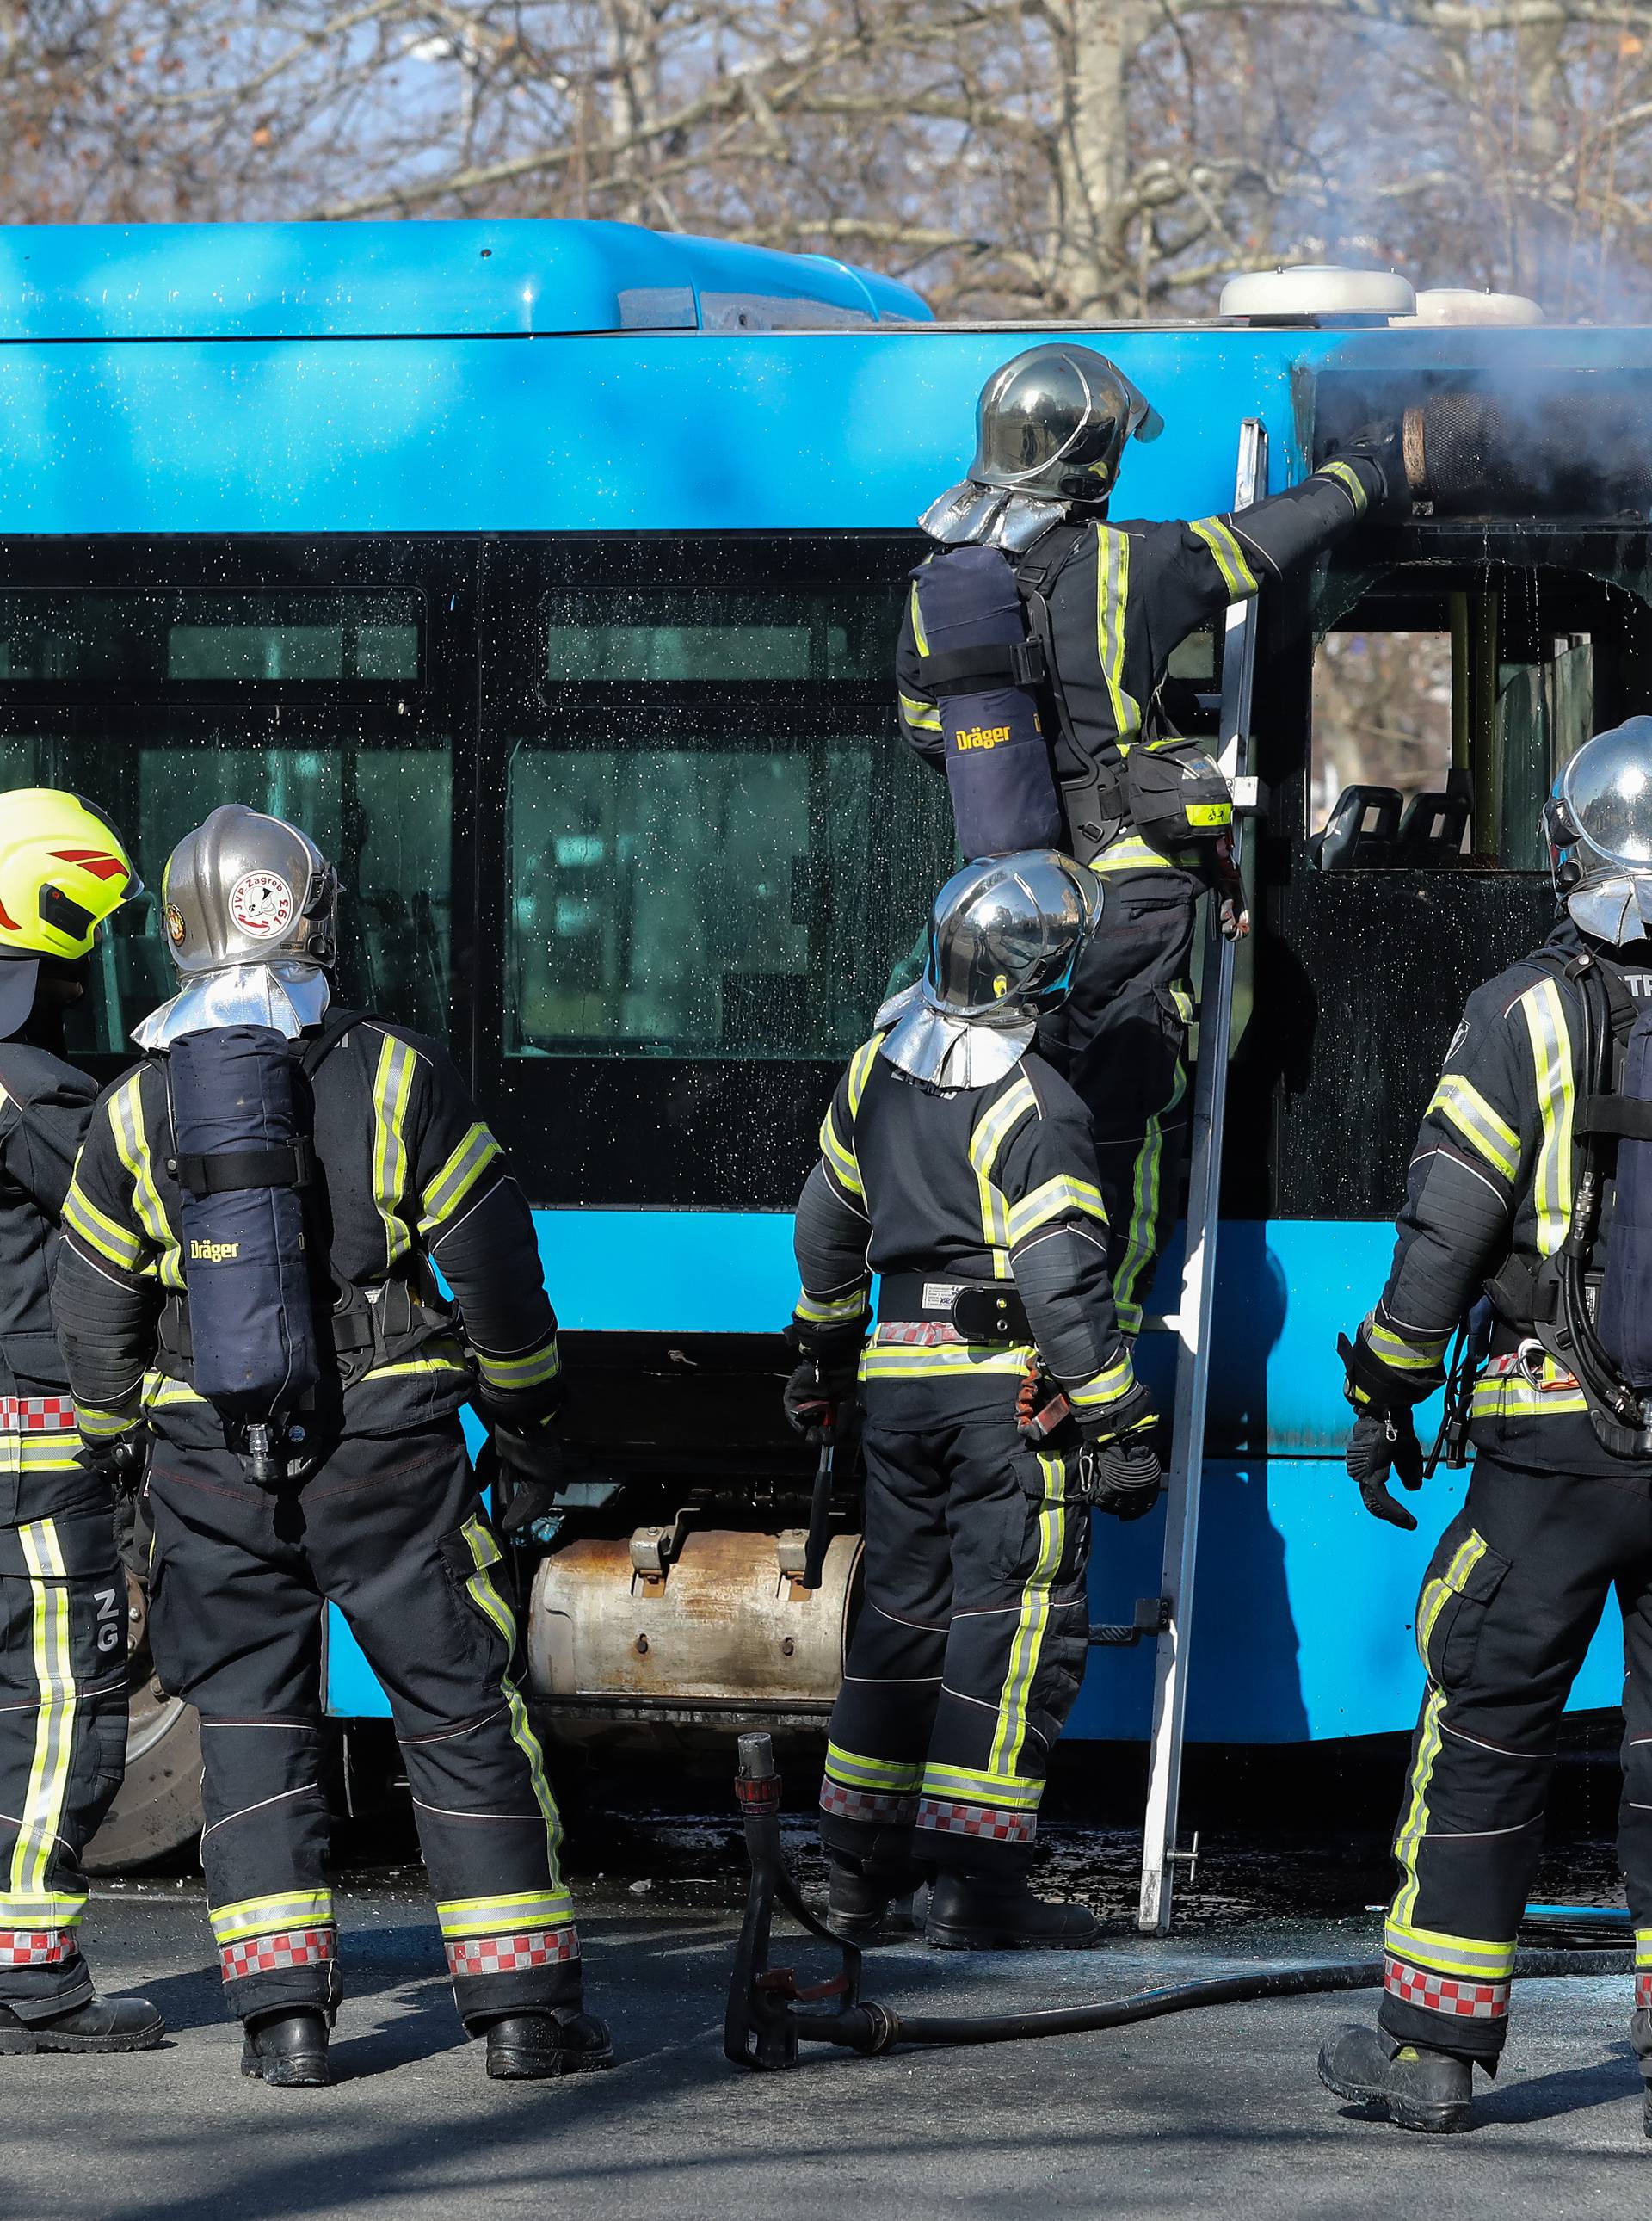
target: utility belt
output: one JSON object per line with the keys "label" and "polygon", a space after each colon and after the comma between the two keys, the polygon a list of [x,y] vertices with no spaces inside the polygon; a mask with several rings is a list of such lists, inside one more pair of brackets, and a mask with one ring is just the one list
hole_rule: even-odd
{"label": "utility belt", "polygon": [[[1538,1393],[1582,1392],[1595,1436],[1610,1455],[1643,1461],[1652,1451],[1647,1429],[1626,1422],[1625,1416],[1608,1407],[1593,1390],[1575,1353],[1575,1340],[1568,1326],[1560,1279],[1561,1258],[1553,1255],[1534,1267],[1512,1256],[1485,1286],[1494,1312],[1489,1371],[1506,1373],[1517,1370]],[[1597,1317],[1605,1275],[1592,1268],[1581,1275],[1583,1304],[1591,1323]],[[1546,1355],[1555,1369],[1545,1379],[1542,1363]]]}
{"label": "utility belt", "polygon": [[877,1337],[884,1345],[927,1347],[952,1343],[1004,1348],[1030,1343],[1032,1337],[1025,1306],[1011,1281],[975,1282],[936,1274],[887,1273],[880,1279]]}
{"label": "utility belt", "polygon": [[[341,1387],[351,1388],[378,1367],[409,1356],[436,1334],[452,1330],[454,1315],[448,1308],[422,1301],[411,1281],[397,1278],[369,1290],[350,1284],[335,1303],[332,1316],[333,1341]],[[191,1384],[193,1343],[186,1292],[172,1291],[163,1304],[159,1322],[158,1369],[166,1376]]]}

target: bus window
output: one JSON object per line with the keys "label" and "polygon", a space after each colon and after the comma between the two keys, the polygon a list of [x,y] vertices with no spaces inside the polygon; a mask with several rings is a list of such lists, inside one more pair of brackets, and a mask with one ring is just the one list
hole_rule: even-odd
{"label": "bus window", "polygon": [[412,593],[69,593],[0,592],[0,687],[122,683],[140,686],[194,691],[203,684],[257,685],[410,681],[419,678],[419,604]]}
{"label": "bus window", "polygon": [[1321,869],[1441,868],[1464,863],[1525,872],[1546,867],[1536,817],[1558,769],[1596,727],[1595,623],[1604,585],[1581,573],[1485,566],[1458,579],[1438,569],[1399,571],[1378,582],[1319,641],[1314,663],[1309,820]]}
{"label": "bus window", "polygon": [[930,891],[938,815],[945,817],[945,789],[885,734],[757,735],[733,746],[722,717],[704,728],[620,745],[601,732],[585,747],[523,742],[511,755],[508,804],[510,872],[506,1025],[506,1054],[826,1059],[848,1054],[862,1038]]}

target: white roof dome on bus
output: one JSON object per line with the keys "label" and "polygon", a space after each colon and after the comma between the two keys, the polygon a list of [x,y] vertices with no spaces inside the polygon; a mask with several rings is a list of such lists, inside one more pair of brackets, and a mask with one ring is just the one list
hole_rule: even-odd
{"label": "white roof dome on bus", "polygon": [[1417,291],[1414,315],[1392,318],[1395,323],[1424,326],[1456,326],[1530,327],[1547,321],[1541,305],[1529,297],[1467,287],[1442,286]]}
{"label": "white roof dome on bus", "polygon": [[1408,316],[1415,310],[1416,297],[1411,283],[1397,272],[1326,265],[1297,265],[1241,274],[1226,281],[1217,309],[1222,317],[1265,323]]}

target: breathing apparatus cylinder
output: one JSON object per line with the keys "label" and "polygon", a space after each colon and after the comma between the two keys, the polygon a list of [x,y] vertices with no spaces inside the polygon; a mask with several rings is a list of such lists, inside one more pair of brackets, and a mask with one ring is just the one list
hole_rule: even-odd
{"label": "breathing apparatus cylinder", "polygon": [[[1629,1385],[1643,1392],[1652,1389],[1652,1140],[1625,1131],[1618,1141],[1614,1198],[1605,1248],[1598,1329],[1600,1342]],[[1618,1094],[1627,1102],[1652,1105],[1652,1008],[1639,1007],[1626,1047]]]}
{"label": "breathing apparatus cylinder", "polygon": [[267,1482],[280,1477],[278,1452],[290,1419],[321,1376],[302,1191],[313,1177],[313,1152],[289,1042],[278,1030],[257,1025],[230,1025],[186,1035],[173,1043],[166,1059],[178,1175],[182,1190],[181,1234],[192,1348],[192,1385],[217,1410],[253,1479]]}
{"label": "breathing apparatus cylinder", "polygon": [[1011,566],[997,548],[968,545],[952,549],[914,571],[923,678],[936,698],[942,722],[946,766],[958,839],[966,860],[1062,846],[1063,816],[1036,691],[1042,659],[1028,635],[1024,611]]}

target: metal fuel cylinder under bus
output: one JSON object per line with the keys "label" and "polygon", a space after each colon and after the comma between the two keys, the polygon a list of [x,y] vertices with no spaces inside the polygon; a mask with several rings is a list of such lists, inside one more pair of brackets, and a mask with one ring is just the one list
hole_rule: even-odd
{"label": "metal fuel cylinder under bus", "polygon": [[535,1573],[528,1621],[531,1690],[556,1732],[560,1706],[572,1716],[598,1717],[605,1706],[634,1720],[654,1708],[678,1717],[698,1709],[725,1718],[732,1711],[815,1716],[823,1724],[838,1692],[860,1585],[861,1542],[855,1534],[835,1536],[825,1553],[820,1588],[811,1592],[801,1587],[803,1535],[690,1529],[655,1572],[639,1571],[632,1541],[582,1538],[547,1557]]}

